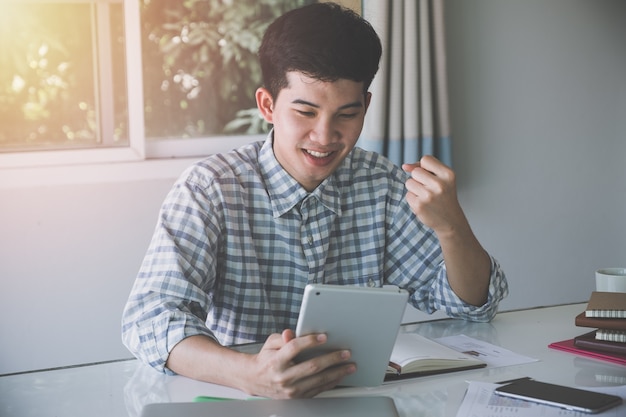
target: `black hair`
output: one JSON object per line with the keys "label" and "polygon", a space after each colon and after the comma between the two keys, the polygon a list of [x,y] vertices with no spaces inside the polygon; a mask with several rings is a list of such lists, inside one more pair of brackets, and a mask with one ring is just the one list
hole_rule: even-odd
{"label": "black hair", "polygon": [[308,76],[323,81],[335,81],[339,79],[347,79],[364,83],[364,93],[366,93],[378,69],[382,48],[380,40],[372,26],[355,12],[334,3],[316,3],[287,12],[275,20],[266,31],[259,50],[259,56],[265,87],[275,100],[280,90],[288,86],[286,73],[292,71],[302,72]]}

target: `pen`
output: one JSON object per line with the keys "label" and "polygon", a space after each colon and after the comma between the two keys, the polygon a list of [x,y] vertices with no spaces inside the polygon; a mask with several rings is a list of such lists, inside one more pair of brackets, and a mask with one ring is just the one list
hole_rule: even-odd
{"label": "pen", "polygon": [[[236,398],[218,397],[210,396],[198,396],[193,399],[193,402],[219,402],[226,401],[239,400]],[[261,400],[266,398],[264,397],[259,397],[251,396],[253,397],[248,397],[244,399],[246,400]]]}
{"label": "pen", "polygon": [[193,399],[193,402],[216,402],[227,401],[234,400],[231,398],[217,397],[207,396],[198,396]]}

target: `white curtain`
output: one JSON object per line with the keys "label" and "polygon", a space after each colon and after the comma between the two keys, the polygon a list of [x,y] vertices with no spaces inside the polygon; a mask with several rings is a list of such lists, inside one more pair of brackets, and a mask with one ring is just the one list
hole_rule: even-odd
{"label": "white curtain", "polygon": [[363,15],[372,25],[381,39],[383,50],[380,69],[374,80],[370,89],[373,95],[363,131],[358,145],[385,155],[398,165],[404,162],[414,162],[426,154],[434,155],[447,165],[452,165],[446,65],[443,0],[362,0]]}

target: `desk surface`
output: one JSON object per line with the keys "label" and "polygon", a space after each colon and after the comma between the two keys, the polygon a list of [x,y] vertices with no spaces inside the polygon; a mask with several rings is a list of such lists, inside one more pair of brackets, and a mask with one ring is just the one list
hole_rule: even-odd
{"label": "desk surface", "polygon": [[[467,386],[466,380],[497,381],[529,376],[548,382],[574,386],[626,385],[626,367],[549,349],[548,343],[572,338],[586,331],[574,325],[574,317],[584,309],[585,304],[568,305],[501,313],[490,323],[472,323],[456,320],[443,320],[405,325],[403,331],[419,333],[430,338],[463,334],[539,360],[532,363],[496,368],[489,368],[417,378],[373,388],[346,388],[325,392],[322,396],[367,395],[387,395],[393,397],[402,416],[455,416]],[[177,402],[192,401],[197,395],[206,395],[245,398],[245,394],[237,390],[196,381],[183,377],[162,375],[134,360],[5,376],[0,378],[0,416],[41,417],[54,416],[73,417],[84,416],[97,417],[138,416],[143,405],[154,402]]]}

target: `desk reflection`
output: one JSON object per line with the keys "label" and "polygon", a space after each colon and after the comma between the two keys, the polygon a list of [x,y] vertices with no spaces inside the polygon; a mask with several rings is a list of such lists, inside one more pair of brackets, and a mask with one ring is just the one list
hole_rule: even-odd
{"label": "desk reflection", "polygon": [[[515,365],[485,368],[416,378],[387,383],[374,388],[344,388],[327,391],[319,396],[349,396],[386,395],[393,398],[401,416],[455,417],[467,387],[466,381],[496,382],[526,376],[552,383],[582,387],[623,386],[626,391],[626,367],[548,348],[551,343],[572,338],[586,331],[574,325],[574,319],[585,307],[585,303],[574,304],[499,313],[491,323],[475,323],[449,319],[407,324],[400,329],[404,332],[415,332],[432,339],[462,334],[537,360],[532,362]],[[0,376],[0,415],[27,417],[100,417],[123,416],[138,417],[145,404],[157,402],[188,402],[201,395],[237,398],[247,398],[246,394],[230,388],[196,381],[180,376],[166,376],[133,359]],[[254,346],[243,346],[254,351]]]}
{"label": "desk reflection", "polygon": [[[422,377],[415,379],[386,383],[379,387],[363,388],[339,388],[320,394],[321,397],[384,395],[392,397],[401,416],[428,417],[446,416],[455,413],[448,408],[462,400],[467,385],[462,378],[453,382],[449,380],[437,380],[430,377]],[[233,398],[247,398],[245,394],[235,389],[197,381],[185,377],[162,374],[145,365],[138,363],[133,375],[124,387],[124,399],[129,417],[139,417],[142,409],[146,404],[162,402],[187,402],[200,395],[206,395]],[[498,344],[498,331],[489,323],[473,323],[460,320],[448,320],[414,323],[402,325],[400,332],[415,332],[432,339],[462,334],[494,344]],[[258,351],[260,344],[237,346],[238,350],[252,352]]]}

